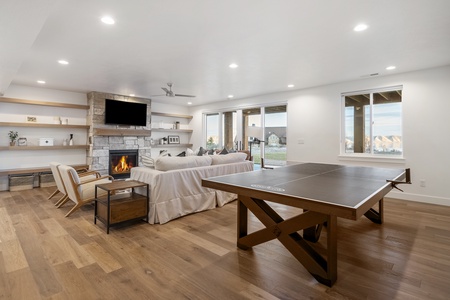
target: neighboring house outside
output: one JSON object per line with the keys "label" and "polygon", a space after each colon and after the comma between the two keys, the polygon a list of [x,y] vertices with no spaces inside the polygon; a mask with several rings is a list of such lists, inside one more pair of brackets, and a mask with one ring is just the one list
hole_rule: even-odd
{"label": "neighboring house outside", "polygon": [[275,146],[286,145],[286,127],[266,127],[265,130],[265,142],[267,146]]}

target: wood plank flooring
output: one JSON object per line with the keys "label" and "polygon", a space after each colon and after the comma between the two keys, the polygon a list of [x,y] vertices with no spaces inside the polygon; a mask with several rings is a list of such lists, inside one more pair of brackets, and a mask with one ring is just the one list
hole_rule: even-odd
{"label": "wood plank flooring", "polygon": [[[277,240],[244,251],[236,248],[236,202],[216,209],[180,218],[163,225],[150,225],[143,222],[112,228],[108,236],[102,223],[93,225],[93,205],[85,206],[68,218],[63,217],[73,204],[70,202],[58,210],[53,204],[56,200],[46,200],[54,188],[39,188],[28,191],[14,192],[0,192],[0,299],[253,299],[450,299],[450,207],[446,207],[391,199],[385,199],[385,224],[377,225],[364,218],[357,221],[338,219],[338,280],[332,288],[319,284]],[[286,218],[296,212],[291,208],[275,206]],[[316,246],[319,250],[325,246],[326,229]],[[253,216],[249,221],[253,230],[262,227]]]}

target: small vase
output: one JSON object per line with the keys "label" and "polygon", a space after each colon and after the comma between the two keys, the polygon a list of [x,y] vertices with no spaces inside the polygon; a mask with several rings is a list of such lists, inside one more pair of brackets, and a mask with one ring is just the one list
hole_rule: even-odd
{"label": "small vase", "polygon": [[16,142],[17,141],[10,141],[10,146],[15,146]]}

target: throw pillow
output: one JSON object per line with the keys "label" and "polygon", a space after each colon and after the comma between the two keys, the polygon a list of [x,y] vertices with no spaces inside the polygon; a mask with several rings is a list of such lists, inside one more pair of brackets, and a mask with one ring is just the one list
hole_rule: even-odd
{"label": "throw pillow", "polygon": [[144,166],[152,168],[154,167],[154,159],[146,155],[143,155],[141,158],[141,160]]}
{"label": "throw pillow", "polygon": [[204,155],[209,151],[207,150],[202,147],[200,147],[199,152],[198,150],[197,156],[202,156]]}
{"label": "throw pillow", "polygon": [[160,150],[160,153],[158,157],[171,156],[171,154],[167,151],[169,150]]}
{"label": "throw pillow", "polygon": [[220,153],[222,155],[228,154],[230,152],[225,148],[224,147]]}
{"label": "throw pillow", "polygon": [[186,156],[195,156],[195,154],[193,150],[189,148],[187,148],[186,152]]}

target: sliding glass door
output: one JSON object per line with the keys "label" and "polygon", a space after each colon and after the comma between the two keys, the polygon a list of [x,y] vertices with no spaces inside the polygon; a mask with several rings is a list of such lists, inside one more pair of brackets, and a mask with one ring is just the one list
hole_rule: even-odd
{"label": "sliding glass door", "polygon": [[243,131],[244,135],[243,144],[243,149],[247,149],[251,151],[251,156],[253,156],[253,160],[255,164],[260,164],[261,160],[261,149],[262,143],[260,142],[263,138],[261,114],[261,107],[253,108],[244,109],[242,114],[243,118]]}
{"label": "sliding glass door", "polygon": [[239,110],[205,114],[206,148],[210,150],[221,149],[225,148],[228,150],[250,150],[254,163],[260,165],[263,157],[265,166],[282,166],[286,164],[287,150],[286,132],[287,128],[287,113],[286,104],[282,105],[262,107],[252,107]]}
{"label": "sliding glass door", "polygon": [[282,166],[286,164],[287,154],[287,142],[286,138],[287,124],[287,116],[286,105],[282,105],[278,106],[266,107],[264,109],[264,151],[265,165],[276,166]]}

